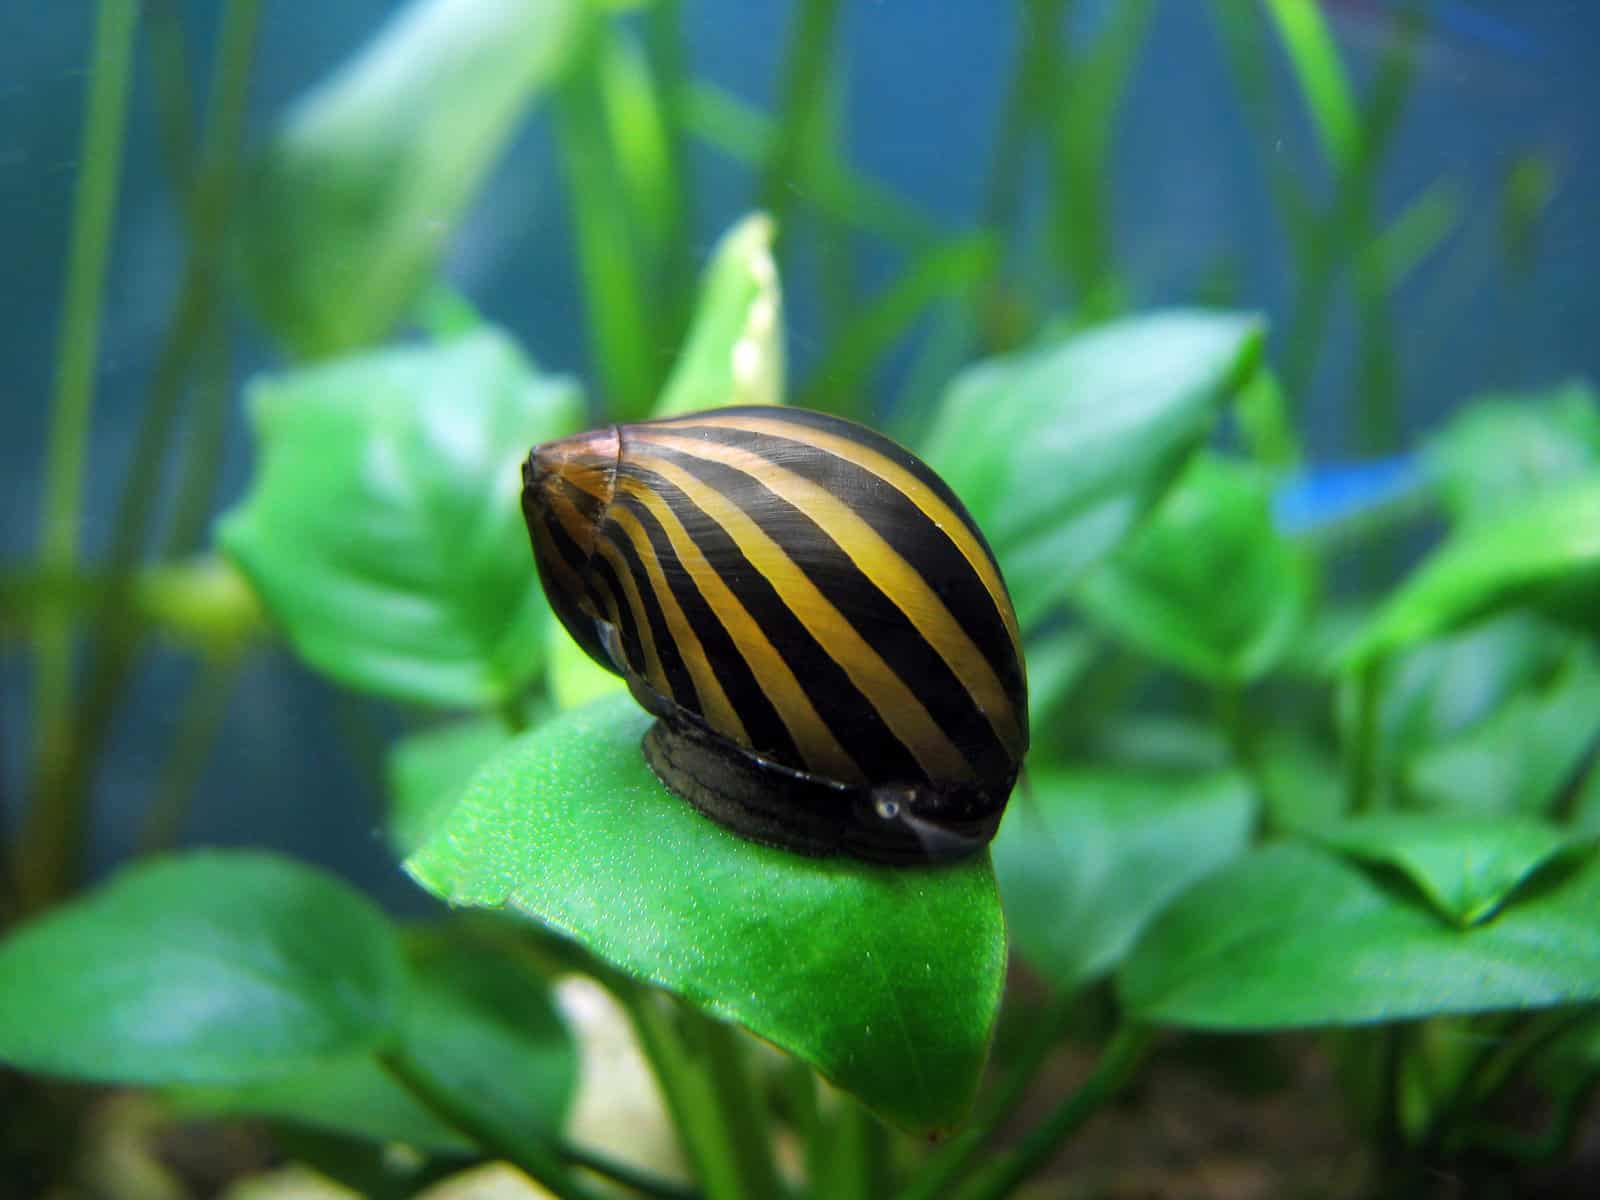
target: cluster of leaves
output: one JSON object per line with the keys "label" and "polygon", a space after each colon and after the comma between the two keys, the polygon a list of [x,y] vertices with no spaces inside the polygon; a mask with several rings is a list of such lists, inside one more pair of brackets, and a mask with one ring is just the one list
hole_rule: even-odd
{"label": "cluster of leaves", "polygon": [[[1600,412],[1581,388],[1538,403],[1487,401],[1431,443],[1428,466],[1456,528],[1385,602],[1319,637],[1319,554],[1276,531],[1270,470],[1215,446],[1218,421],[1260,378],[1261,326],[1246,316],[1179,311],[1118,322],[969,369],[949,389],[922,447],[992,536],[1027,631],[1038,749],[989,859],[952,869],[899,870],[797,857],[736,839],[665,792],[636,751],[648,718],[620,691],[568,708],[562,697],[590,694],[531,573],[515,490],[524,449],[583,421],[576,385],[539,374],[502,334],[479,327],[427,344],[344,357],[264,379],[250,396],[261,459],[252,493],[219,527],[219,541],[305,662],[345,684],[420,706],[481,713],[414,733],[393,749],[391,837],[412,878],[454,906],[507,910],[571,940],[577,963],[633,998],[640,980],[761,1035],[908,1131],[956,1128],[976,1096],[1001,998],[1007,924],[1020,955],[1063,997],[1109,977],[1128,1025],[1263,1031],[1549,1009],[1567,1020],[1600,997],[1600,959],[1590,922],[1600,898],[1600,791],[1591,772],[1600,677],[1590,622],[1600,561]],[[271,1116],[449,1154],[499,1152],[568,1184],[558,1134],[574,1056],[540,979],[515,951],[460,932],[398,931],[350,890],[316,872],[264,855],[206,853],[156,860],[18,932],[1,947],[0,1056],[38,1071],[171,1087],[188,1107]],[[734,362],[778,353],[779,326],[750,342],[748,310],[777,300],[759,218],[731,233],[711,266],[693,344],[666,395],[720,388]],[[1407,1117],[1419,1137],[1463,1105],[1438,1079],[1481,1087],[1463,1042],[1442,1041],[1409,1068]],[[1121,699],[1156,673],[1175,695],[1161,719]],[[1560,1039],[1561,1054],[1592,1060],[1600,1037]],[[1345,700],[1341,727],[1318,720],[1334,690]],[[1195,701],[1216,704],[1218,724],[1195,717]]]}
{"label": "cluster of leaves", "polygon": [[[549,995],[554,973],[585,972],[613,991],[632,1019],[700,1184],[708,1197],[777,1194],[769,1114],[807,1137],[812,1194],[841,1194],[837,1172],[871,1178],[856,1102],[901,1131],[963,1133],[905,1165],[907,1196],[1005,1196],[1136,1069],[1156,1030],[1358,1029],[1329,1043],[1349,1064],[1355,1106],[1421,1159],[1489,1144],[1482,1116],[1512,1079],[1532,1076],[1571,1115],[1600,1078],[1599,855],[1600,408],[1589,389],[1486,399],[1444,428],[1404,469],[1447,516],[1445,538],[1381,603],[1334,603],[1340,541],[1316,527],[1285,533],[1296,438],[1253,316],[1173,310],[1052,334],[968,367],[921,410],[914,445],[964,499],[1000,556],[1026,636],[1036,750],[990,855],[953,869],[904,870],[799,858],[733,838],[664,791],[636,751],[647,718],[569,643],[538,591],[517,506],[518,462],[532,444],[580,429],[591,413],[576,382],[541,372],[512,341],[430,283],[441,239],[534,92],[555,85],[574,189],[609,418],[785,398],[781,301],[766,215],[731,229],[713,255],[670,372],[628,331],[649,289],[618,226],[644,229],[663,275],[675,232],[612,210],[661,190],[674,150],[643,102],[632,44],[600,38],[586,5],[433,2],[408,9],[375,49],[296,108],[255,173],[241,259],[265,323],[305,364],[257,381],[248,398],[259,455],[252,492],[217,527],[222,560],[136,595],[214,640],[222,592],[248,592],[304,662],[341,684],[431,714],[390,750],[388,838],[408,875],[461,913],[423,928],[396,925],[341,882],[273,855],[211,852],[156,857],[0,941],[0,1060],[46,1074],[158,1088],[184,1112],[263,1115],[300,1134],[306,1156],[370,1192],[395,1185],[376,1146],[404,1142],[432,1172],[484,1155],[511,1159],[560,1195],[588,1195],[587,1168],[657,1195],[668,1185],[627,1174],[564,1139],[577,1056]],[[1117,1023],[1095,1075],[998,1160],[974,1169],[1089,988],[1111,1000]],[[1049,985],[1050,1012],[994,1089],[981,1089],[1003,997],[1008,932],[1014,954]],[[734,1025],[781,1049],[804,1078],[777,1103]],[[989,248],[945,245],[909,275],[919,289],[956,282]],[[823,376],[857,381],[887,331],[868,322]],[[611,162],[581,152],[607,121],[630,130]],[[427,340],[372,350],[408,314],[420,312]],[[859,200],[803,143],[784,152]],[[1086,293],[1109,305],[1109,277],[1089,264]],[[854,1100],[818,1103],[812,1071]]]}

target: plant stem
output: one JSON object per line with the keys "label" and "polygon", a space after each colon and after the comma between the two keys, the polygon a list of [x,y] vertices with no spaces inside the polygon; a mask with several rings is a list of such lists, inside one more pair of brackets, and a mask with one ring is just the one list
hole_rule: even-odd
{"label": "plant stem", "polygon": [[563,1161],[572,1166],[580,1167],[642,1195],[660,1200],[701,1200],[698,1190],[652,1174],[625,1163],[572,1143],[562,1142],[557,1149]]}
{"label": "plant stem", "polygon": [[841,5],[839,0],[802,0],[794,11],[782,73],[776,134],[769,147],[758,190],[758,206],[768,212],[778,224],[779,236],[784,237],[795,195],[795,182],[814,164],[827,126],[828,106],[827,69]]}
{"label": "plant stem", "polygon": [[186,459],[181,471],[173,519],[164,550],[166,556],[194,551],[203,539],[219,473],[231,393],[231,359],[228,322],[221,298],[225,231],[238,182],[238,148],[243,145],[250,82],[259,25],[259,0],[233,0],[224,10],[212,83],[203,157],[198,178],[194,182],[194,254],[203,257],[210,311],[199,350],[193,425],[185,442]]}
{"label": "plant stem", "polygon": [[629,1014],[641,1047],[652,1066],[686,1154],[690,1160],[708,1200],[730,1200],[781,1195],[763,1117],[765,1105],[754,1092],[734,1030],[690,1008],[687,1002],[671,1001],[610,971],[600,976]]}
{"label": "plant stem", "polygon": [[167,176],[172,186],[174,199],[181,208],[192,229],[195,218],[195,144],[191,81],[181,7],[176,0],[147,0],[147,35],[156,95],[157,133]]}
{"label": "plant stem", "polygon": [[1063,273],[1073,288],[1078,323],[1093,323],[1114,315],[1124,305],[1123,288],[1116,271],[1107,187],[1109,151],[1116,113],[1153,10],[1153,0],[1125,0],[1109,9],[1104,25],[1092,44],[1057,65],[1051,85],[1053,111],[1049,121],[1056,240]]}
{"label": "plant stem", "polygon": [[1600,1009],[1589,1005],[1528,1017],[1509,1036],[1486,1045],[1466,1068],[1451,1095],[1436,1111],[1423,1141],[1424,1150],[1432,1154],[1447,1153],[1457,1150],[1470,1135],[1467,1122],[1539,1054],[1564,1035],[1600,1016]]}
{"label": "plant stem", "polygon": [[[50,571],[70,571],[76,565],[84,473],[104,284],[119,181],[137,5],[131,0],[101,0],[97,10],[70,246],[52,399],[39,556]],[[36,675],[33,702],[36,779],[55,780],[65,772],[70,754],[72,643],[71,624],[64,615],[43,621],[38,631]],[[18,875],[26,900],[38,903],[50,898],[72,855],[76,819],[52,787],[36,790],[23,835]]]}
{"label": "plant stem", "polygon": [[638,419],[652,407],[668,360],[659,350],[637,237],[621,187],[615,153],[607,123],[601,73],[602,39],[610,35],[603,17],[589,12],[580,18],[586,24],[575,59],[554,95],[554,132],[576,239],[593,361],[605,388],[608,414],[619,420]]}
{"label": "plant stem", "polygon": [[1032,1035],[1000,1086],[987,1094],[965,1129],[928,1159],[900,1195],[899,1200],[942,1200],[975,1163],[981,1151],[1003,1125],[1013,1117],[1058,1042],[1079,996],[1076,992],[1062,993],[1048,1003],[1042,1016],[1033,1024]]}
{"label": "plant stem", "polygon": [[848,1096],[840,1096],[838,1110],[829,1124],[826,1161],[817,1165],[809,1180],[812,1195],[820,1200],[875,1200],[890,1194],[890,1168],[886,1129],[866,1108]]}
{"label": "plant stem", "polygon": [[1130,1022],[1114,1034],[1090,1077],[1031,1130],[1017,1150],[966,1194],[966,1200],[1002,1200],[1053,1158],[1064,1141],[1130,1082],[1142,1064],[1155,1039],[1152,1030]]}
{"label": "plant stem", "polygon": [[176,844],[209,754],[226,713],[227,702],[239,672],[239,658],[232,654],[203,661],[198,668],[199,675],[190,685],[170,754],[162,770],[155,797],[148,811],[136,845],[138,854],[152,854]]}
{"label": "plant stem", "polygon": [[1477,1125],[1465,1132],[1465,1140],[1473,1147],[1506,1157],[1527,1162],[1547,1162],[1569,1152],[1581,1120],[1588,1112],[1593,1095],[1600,1089],[1600,1069],[1593,1069],[1579,1083],[1557,1099],[1555,1115],[1543,1132],[1535,1134],[1483,1125]]}
{"label": "plant stem", "polygon": [[1356,682],[1356,726],[1350,759],[1349,778],[1350,809],[1353,814],[1367,813],[1373,809],[1377,790],[1376,769],[1378,722],[1378,704],[1384,664],[1381,659],[1364,664],[1359,670]]}
{"label": "plant stem", "polygon": [[488,1153],[512,1164],[562,1200],[604,1200],[600,1195],[573,1177],[554,1144],[535,1135],[514,1136],[481,1117],[470,1105],[460,1103],[449,1088],[412,1058],[400,1052],[390,1051],[380,1055],[380,1062],[387,1072],[426,1107],[447,1124],[465,1134]]}
{"label": "plant stem", "polygon": [[683,38],[681,0],[656,0],[644,13],[646,53],[665,119],[667,174],[672,186],[665,200],[669,208],[663,217],[660,278],[668,300],[666,307],[669,344],[679,345],[692,316],[696,275],[690,217],[693,210],[693,186],[686,140],[689,70]]}
{"label": "plant stem", "polygon": [[141,647],[140,629],[128,606],[135,565],[159,496],[162,464],[175,424],[185,372],[211,329],[221,281],[225,233],[232,204],[234,169],[259,16],[259,0],[229,0],[219,45],[218,80],[208,121],[208,160],[195,195],[195,222],[177,308],[159,354],[141,423],[133,462],[125,482],[108,553],[108,587],[95,617],[97,648],[78,713],[61,715],[62,731],[57,751],[37,772],[32,815],[38,822],[25,833],[33,903],[47,902],[67,886],[79,868],[87,827],[88,795],[95,761]]}

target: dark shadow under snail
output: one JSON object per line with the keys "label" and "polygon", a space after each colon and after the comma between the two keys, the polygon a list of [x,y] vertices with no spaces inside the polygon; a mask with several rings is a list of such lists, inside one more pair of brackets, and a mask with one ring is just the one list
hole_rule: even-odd
{"label": "dark shadow under snail", "polygon": [[590,657],[625,679],[635,699],[658,719],[643,740],[647,762],[673,792],[747,838],[812,855],[845,854],[877,862],[904,864],[953,861],[980,851],[994,835],[1028,745],[1026,680],[1014,610],[993,556],[963,505],[929,467],[890,440],[856,423],[797,408],[741,407],[605,428],[537,446],[524,463],[522,502],[541,579],[556,615]]}

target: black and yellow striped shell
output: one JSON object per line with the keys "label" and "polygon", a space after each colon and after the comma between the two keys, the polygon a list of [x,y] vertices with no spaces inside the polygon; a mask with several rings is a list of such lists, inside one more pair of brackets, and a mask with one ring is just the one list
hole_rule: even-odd
{"label": "black and yellow striped shell", "polygon": [[524,463],[522,503],[544,589],[565,627],[597,662],[624,677],[636,699],[659,719],[645,738],[645,756],[668,787],[715,819],[750,838],[811,854],[845,853],[876,861],[910,863],[958,859],[981,849],[993,836],[1028,745],[1026,682],[1014,610],[994,558],[966,509],[931,469],[896,443],[854,422],[794,408],[742,407],[612,427],[537,446]]}

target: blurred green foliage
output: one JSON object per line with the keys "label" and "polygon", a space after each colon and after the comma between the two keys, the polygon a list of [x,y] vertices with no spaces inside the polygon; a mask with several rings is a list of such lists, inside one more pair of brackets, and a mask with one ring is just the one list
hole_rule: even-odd
{"label": "blurred green foliage", "polygon": [[[1398,451],[1391,293],[1448,240],[1461,204],[1449,179],[1381,214],[1376,183],[1409,95],[1419,14],[1403,10],[1371,81],[1359,89],[1315,3],[1210,4],[1230,71],[1265,147],[1282,106],[1260,102],[1276,55],[1284,55],[1327,169],[1326,197],[1264,161],[1294,273],[1295,305],[1272,339],[1258,315],[1198,307],[1136,312],[1109,221],[1108,148],[1154,3],[1123,3],[1098,28],[1069,37],[1067,0],[1020,0],[1022,42],[979,225],[948,230],[848,161],[836,0],[798,0],[771,115],[688,75],[675,0],[411,0],[355,57],[293,105],[246,163],[235,136],[253,53],[256,4],[229,0],[204,126],[184,110],[182,17],[150,5],[164,140],[193,245],[105,565],[78,564],[78,500],[135,6],[101,0],[54,404],[41,560],[0,572],[7,638],[32,639],[40,676],[27,816],[0,877],[0,1060],[40,1075],[155,1087],[175,1113],[262,1117],[321,1170],[368,1188],[381,1145],[399,1141],[443,1174],[484,1157],[512,1161],[555,1194],[735,1197],[778,1194],[782,1140],[799,1139],[806,1195],[1009,1196],[1158,1052],[1189,1030],[1320,1030],[1392,1190],[1459,1163],[1562,1152],[1600,1076],[1599,856],[1600,405],[1588,384],[1479,398],[1422,442],[1401,502],[1375,502],[1337,539],[1281,520],[1278,498],[1310,480],[1302,408],[1343,283],[1356,303],[1358,378],[1352,440],[1371,451]],[[952,869],[898,870],[795,856],[736,839],[665,792],[636,751],[648,719],[563,638],[537,586],[517,505],[519,463],[532,444],[605,420],[792,399],[858,417],[883,412],[962,497],[990,539],[1018,603],[1032,685],[1033,756],[991,854]],[[412,878],[457,910],[426,926],[398,924],[339,881],[273,854],[182,851],[136,863],[81,897],[93,765],[148,636],[180,645],[200,664],[146,841],[163,850],[181,827],[229,680],[256,647],[277,641],[339,686],[380,698],[404,733],[387,750],[388,841]],[[437,275],[442,249],[506,143],[542,107],[553,123],[596,369],[588,387],[543,373]],[[588,975],[619,1001],[652,1068],[695,1180],[692,1189],[612,1160],[568,1138],[579,1047],[551,999],[554,977]],[[215,478],[206,457],[228,405],[223,247],[285,360],[246,389],[257,454],[254,484],[196,553]],[[686,146],[704,141],[746,165],[763,209],[731,225],[696,281]],[[782,285],[801,228],[816,234],[826,329],[811,372],[788,379]],[[1535,155],[1513,169],[1502,207],[1508,250],[1523,259],[1558,177]],[[1052,1054],[1072,1039],[1099,1041],[1103,1057],[1081,1087],[1017,1116]],[[1013,964],[1047,992],[1025,1038],[998,1041],[1009,930]],[[872,297],[856,288],[854,243],[865,234],[903,256],[899,278]],[[1504,1096],[1533,1086],[1555,1115],[1540,1139],[1493,1126]],[[884,360],[920,328],[901,406],[873,403]],[[1043,235],[1020,216],[1026,162],[1046,161]],[[1410,566],[1391,550],[1422,508],[1437,542]],[[186,447],[171,436],[183,400],[203,437]],[[954,1130],[938,1150],[912,1136]],[[73,671],[71,629],[89,649]]]}

